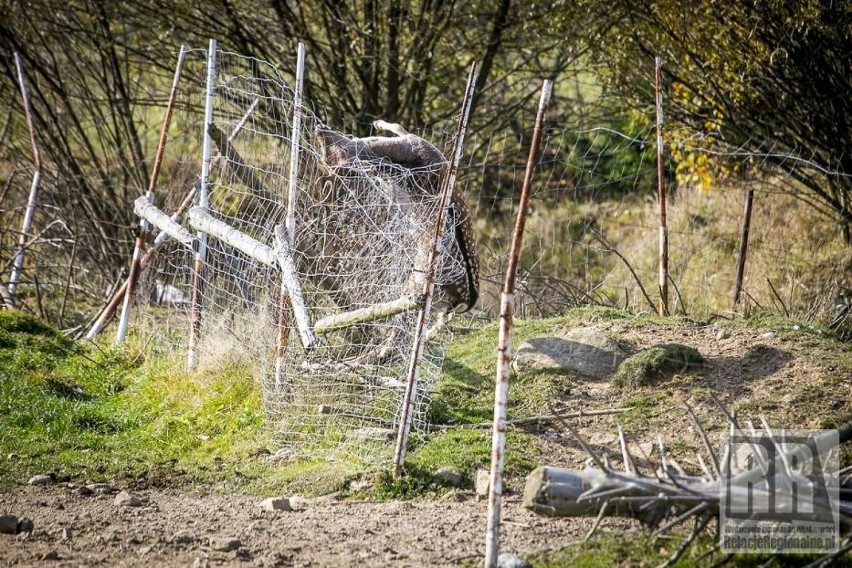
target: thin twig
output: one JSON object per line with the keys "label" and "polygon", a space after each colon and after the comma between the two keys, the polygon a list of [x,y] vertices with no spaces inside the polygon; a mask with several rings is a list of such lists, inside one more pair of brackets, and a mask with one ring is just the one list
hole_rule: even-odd
{"label": "thin twig", "polygon": [[589,541],[594,534],[597,530],[604,516],[609,505],[609,500],[605,500],[602,505],[596,518],[595,521],[583,540],[584,543]]}
{"label": "thin twig", "polygon": [[592,459],[597,467],[603,472],[608,473],[608,468],[606,468],[600,458],[596,455],[592,449],[573,427],[554,409],[551,402],[550,409],[552,413],[563,426],[575,439],[588,454]]}
{"label": "thin twig", "polygon": [[717,478],[721,477],[718,458],[710,443],[709,438],[706,432],[700,423],[692,408],[688,403],[684,403],[684,407],[689,415],[692,422],[700,437],[705,449],[709,455],[714,472]]}
{"label": "thin twig", "polygon": [[785,316],[789,318],[790,316],[789,310],[780,295],[777,291],[769,278],[767,276],[766,280],[773,295],[778,301],[780,304]]}
{"label": "thin twig", "polygon": [[637,473],[637,469],[629,452],[625,435],[623,429],[619,423],[617,426],[621,448],[625,471],[626,473],[635,475]]}
{"label": "thin twig", "polygon": [[696,525],[691,533],[678,548],[659,568],[667,568],[675,563],[683,554],[692,543],[697,536],[701,533],[713,517],[713,515],[708,514],[703,517],[700,522],[696,519]]}

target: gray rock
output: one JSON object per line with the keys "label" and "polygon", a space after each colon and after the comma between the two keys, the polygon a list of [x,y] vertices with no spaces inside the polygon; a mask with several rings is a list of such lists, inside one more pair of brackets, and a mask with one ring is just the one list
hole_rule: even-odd
{"label": "gray rock", "polygon": [[41,556],[41,560],[43,561],[50,560],[59,560],[60,556],[57,550],[53,549],[45,553]]}
{"label": "gray rock", "polygon": [[498,568],[531,568],[531,564],[516,555],[509,553],[502,553],[498,555],[497,564]]}
{"label": "gray rock", "polygon": [[121,491],[121,492],[117,494],[114,500],[114,504],[118,506],[133,507],[140,507],[143,503],[140,498],[125,491]]}
{"label": "gray rock", "polygon": [[490,489],[490,471],[485,469],[480,469],[476,471],[475,482],[475,490],[477,495],[483,497],[488,496]]}
{"label": "gray rock", "polygon": [[229,552],[237,550],[241,547],[241,541],[234,537],[219,537],[210,540],[210,545],[213,550],[224,552]]}
{"label": "gray rock", "polygon": [[628,355],[617,343],[594,328],[575,328],[560,336],[535,338],[520,345],[512,363],[513,370],[519,374],[550,369],[557,369],[572,372],[595,379],[607,379]]}
{"label": "gray rock", "polygon": [[178,544],[191,544],[195,542],[197,538],[194,532],[190,530],[186,529],[180,531],[173,536],[172,542]]}
{"label": "gray rock", "polygon": [[34,529],[34,524],[33,520],[27,517],[23,517],[18,520],[17,525],[17,533],[32,533]]}
{"label": "gray rock", "polygon": [[458,487],[462,485],[462,474],[458,469],[452,466],[445,466],[438,469],[433,476],[436,481],[445,486]]}
{"label": "gray rock", "polygon": [[18,525],[18,518],[14,515],[0,515],[0,534],[16,534]]}
{"label": "gray rock", "polygon": [[89,496],[94,494],[93,490],[87,486],[81,486],[76,489],[76,493],[79,495],[84,496]]}
{"label": "gray rock", "polygon": [[55,482],[55,475],[51,473],[52,474],[42,474],[36,475],[29,479],[28,484],[35,486],[40,486],[49,485]]}
{"label": "gray rock", "polygon": [[294,509],[289,498],[283,497],[273,497],[264,500],[260,503],[260,507],[264,510],[269,511],[293,511]]}
{"label": "gray rock", "polygon": [[715,340],[723,340],[729,338],[731,334],[729,330],[725,329],[720,329],[716,334],[715,338],[717,339]]}

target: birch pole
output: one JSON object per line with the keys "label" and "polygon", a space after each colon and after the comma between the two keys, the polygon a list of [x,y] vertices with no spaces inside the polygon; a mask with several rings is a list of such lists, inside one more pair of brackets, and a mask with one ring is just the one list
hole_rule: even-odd
{"label": "birch pole", "polygon": [[[293,108],[293,119],[291,135],[291,148],[286,217],[285,218],[285,234],[280,236],[288,242],[282,244],[292,250],[294,246],[295,232],[295,210],[297,198],[297,186],[300,162],[300,157],[302,114],[302,104],[306,53],[304,44],[300,42],[297,49],[296,81],[294,93]],[[279,299],[278,326],[274,382],[277,388],[281,383],[281,376],[284,357],[289,339],[289,332],[286,311],[289,295],[287,284],[287,277],[282,270],[279,292]],[[310,340],[310,336],[306,336],[302,333],[303,340]]]}
{"label": "birch pole", "polygon": [[[205,211],[209,206],[208,184],[211,161],[212,140],[208,132],[209,126],[212,122],[216,66],[216,40],[210,38],[208,48],[205,111],[203,130],[202,168],[197,196],[198,207]],[[207,247],[207,235],[200,230],[197,235],[197,247],[193,263],[193,282],[191,304],[190,336],[187,354],[187,369],[193,369],[197,363],[197,351],[200,338],[202,314],[203,266],[206,259]]]}
{"label": "birch pole", "polygon": [[494,411],[492,434],[491,464],[486,539],[485,564],[486,568],[496,568],[499,551],[499,534],[502,502],[504,453],[510,366],[515,282],[516,274],[531,191],[533,174],[537,163],[543,123],[552,92],[552,82],[546,79],[543,84],[531,144],[508,260],[503,289],[501,295]]}
{"label": "birch pole", "polygon": [[[162,163],[166,143],[180,80],[187,50],[186,45],[181,45],[173,79],[152,171],[146,196],[148,203],[153,204],[157,182]],[[141,267],[141,260],[149,228],[147,222],[144,218],[140,220],[140,230],[136,240],[124,295],[122,309],[116,337],[116,344],[122,343],[126,336],[130,312],[130,306],[135,289]]]}
{"label": "birch pole", "polygon": [[441,200],[428,259],[423,292],[423,303],[418,315],[406,381],[406,389],[400,409],[400,417],[393,462],[395,475],[400,477],[403,468],[414,408],[416,404],[419,377],[424,345],[427,332],[427,323],[431,313],[431,307],[434,288],[434,279],[435,267],[438,254],[438,244],[444,231],[447,212],[450,206],[456,177],[463,152],[463,145],[477,76],[475,62],[471,67],[465,91],[464,99],[455,139],[452,160],[442,185]]}
{"label": "birch pole", "polygon": [[668,238],[667,227],[666,194],[664,182],[663,129],[663,118],[661,76],[661,57],[655,57],[655,89],[656,111],[657,161],[658,198],[659,206],[659,284],[660,302],[658,308],[658,315],[663,316],[668,315]]}
{"label": "birch pole", "polygon": [[14,258],[8,286],[9,299],[14,303],[16,290],[23,264],[24,256],[27,245],[27,237],[32,224],[41,176],[41,160],[33,123],[29,96],[25,79],[22,61],[19,53],[15,52],[14,56],[24,108],[27,125],[32,145],[34,165],[35,169],[26,207],[19,240],[19,249]]}

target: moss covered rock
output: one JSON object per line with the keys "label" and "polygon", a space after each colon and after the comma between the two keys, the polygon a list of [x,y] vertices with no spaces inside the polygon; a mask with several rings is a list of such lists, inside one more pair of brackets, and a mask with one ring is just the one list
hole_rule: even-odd
{"label": "moss covered rock", "polygon": [[634,388],[664,379],[674,374],[688,372],[700,366],[704,361],[704,357],[694,348],[675,343],[667,343],[654,346],[641,351],[623,361],[613,375],[612,384],[622,389]]}

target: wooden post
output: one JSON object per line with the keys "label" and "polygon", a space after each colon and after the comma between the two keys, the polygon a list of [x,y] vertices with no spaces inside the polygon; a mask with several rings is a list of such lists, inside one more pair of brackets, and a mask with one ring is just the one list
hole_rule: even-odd
{"label": "wooden post", "polygon": [[666,192],[664,182],[664,177],[663,116],[661,78],[661,57],[655,57],[655,88],[656,110],[657,158],[657,169],[659,216],[660,220],[659,231],[659,284],[660,302],[658,308],[659,316],[668,315],[668,242],[666,210]]}
{"label": "wooden post", "polygon": [[514,309],[514,296],[516,272],[523,239],[523,234],[531,192],[532,181],[538,158],[538,154],[546,111],[551,97],[552,83],[549,79],[543,83],[529,154],[504,281],[504,287],[501,295],[497,363],[492,441],[488,518],[486,541],[485,564],[486,568],[496,568],[499,551],[499,536],[503,485],[502,480],[504,460],[505,436],[509,382],[509,368],[511,360],[511,344]]}
{"label": "wooden post", "polygon": [[431,313],[431,307],[434,288],[434,276],[440,238],[443,234],[448,210],[451,204],[453,190],[458,169],[463,152],[463,144],[470,112],[476,79],[475,62],[471,67],[465,91],[465,95],[454,144],[453,157],[443,182],[440,204],[434,230],[434,235],[429,253],[423,290],[423,303],[418,315],[406,381],[406,389],[400,409],[400,416],[393,462],[395,475],[399,477],[402,473],[413,414],[417,396],[417,389],[428,321]]}
{"label": "wooden post", "polygon": [[748,244],[753,203],[754,193],[754,189],[748,189],[745,198],[744,210],[740,236],[740,240],[732,304],[734,312],[736,311],[741,295]]}
{"label": "wooden post", "polygon": [[[290,145],[291,155],[288,186],[287,206],[284,231],[282,236],[290,240],[285,245],[291,249],[295,246],[295,209],[297,197],[297,186],[299,171],[300,159],[302,111],[301,112],[306,54],[304,44],[300,42],[297,49],[296,79],[293,104],[293,120]],[[289,340],[289,330],[286,315],[287,306],[290,301],[285,275],[282,270],[279,288],[278,317],[278,326],[274,382],[276,389],[281,385],[284,358]]]}
{"label": "wooden post", "polygon": [[[164,118],[146,197],[148,202],[153,204],[157,182],[162,163],[165,148],[183,66],[187,50],[186,46],[181,45]],[[120,344],[125,339],[129,320],[130,305],[140,270],[140,263],[148,232],[147,222],[142,218],[140,222],[140,228],[135,244],[124,294],[122,310],[116,337],[116,344]]]}
{"label": "wooden post", "polygon": [[[197,363],[197,350],[200,339],[202,316],[203,268],[207,252],[207,238],[205,232],[199,232],[197,238],[197,247],[193,262],[193,283],[191,300],[190,333],[187,355],[187,369],[193,369]],[[198,207],[206,210],[209,206],[208,184],[211,161],[211,149],[212,141],[208,132],[209,126],[212,122],[214,93],[215,89],[216,57],[217,45],[215,39],[210,39],[208,49],[205,112],[203,134],[203,150],[202,167],[198,192]]]}
{"label": "wooden post", "polygon": [[24,218],[19,239],[19,249],[14,259],[7,289],[10,303],[14,305],[17,285],[23,265],[24,254],[27,246],[27,237],[32,224],[41,176],[41,163],[40,154],[36,139],[30,104],[30,100],[25,79],[22,61],[19,53],[15,52],[14,56],[27,124],[30,136],[33,153],[33,160],[35,169],[26,207]]}

